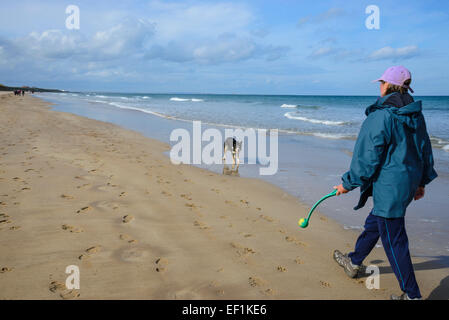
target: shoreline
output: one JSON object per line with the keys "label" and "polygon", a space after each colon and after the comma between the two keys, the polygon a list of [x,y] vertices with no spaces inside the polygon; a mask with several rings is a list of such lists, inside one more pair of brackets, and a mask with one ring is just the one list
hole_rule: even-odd
{"label": "shoreline", "polygon": [[[332,249],[349,250],[358,235],[317,212],[312,226],[305,230],[298,230],[297,219],[306,214],[307,207],[279,188],[259,179],[224,176],[189,165],[173,166],[164,153],[168,148],[166,144],[112,124],[50,109],[50,104],[31,96],[20,98],[1,96],[0,107],[5,116],[0,122],[5,142],[0,159],[1,180],[10,182],[2,184],[0,213],[7,214],[10,223],[0,225],[2,267],[11,270],[0,274],[1,299],[45,299],[74,298],[78,292],[81,299],[367,299],[385,299],[399,288],[381,248],[376,248],[367,260],[381,261],[381,290],[365,289],[364,279],[349,280],[331,258]],[[424,297],[437,297],[447,271],[422,258],[412,258],[418,266],[416,273]],[[51,291],[51,284],[65,282],[65,267],[70,264],[79,265],[82,273],[80,292]]]}

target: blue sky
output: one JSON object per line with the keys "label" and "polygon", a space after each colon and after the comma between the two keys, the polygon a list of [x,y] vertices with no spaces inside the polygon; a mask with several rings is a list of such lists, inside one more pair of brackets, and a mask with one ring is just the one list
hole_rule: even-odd
{"label": "blue sky", "polygon": [[[3,3],[0,13],[0,83],[11,85],[25,85],[87,91],[225,93],[281,94],[376,95],[379,87],[369,81],[378,77],[389,66],[402,64],[411,70],[416,95],[449,95],[449,36],[449,1],[298,1],[288,0],[266,1],[77,1],[50,1],[10,1]],[[67,15],[64,11],[68,5],[77,5],[80,10],[80,30],[69,30],[64,26]],[[366,14],[365,9],[370,4],[380,8],[380,30],[368,30],[365,26]]]}

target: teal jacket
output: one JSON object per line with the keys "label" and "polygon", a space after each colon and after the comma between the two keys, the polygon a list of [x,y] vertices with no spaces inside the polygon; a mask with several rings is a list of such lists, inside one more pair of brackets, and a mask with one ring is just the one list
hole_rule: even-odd
{"label": "teal jacket", "polygon": [[342,178],[344,188],[349,191],[361,187],[361,196],[358,204],[353,210],[359,209],[364,206],[369,196],[373,196],[374,205],[372,214],[387,218],[396,218],[405,216],[406,209],[412,200],[418,187],[425,186],[438,176],[435,170],[431,145],[422,111],[422,101],[414,102],[412,97],[408,94],[393,93],[379,99],[365,110],[367,117],[363,123],[356,142],[349,171],[344,174]]}

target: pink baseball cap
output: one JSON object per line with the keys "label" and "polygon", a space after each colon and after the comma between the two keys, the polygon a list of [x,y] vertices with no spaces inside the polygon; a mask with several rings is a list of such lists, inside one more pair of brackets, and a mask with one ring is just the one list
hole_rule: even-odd
{"label": "pink baseball cap", "polygon": [[411,79],[411,74],[409,70],[403,66],[393,66],[389,68],[388,68],[379,79],[373,80],[373,82],[379,81],[383,81],[409,89],[413,94],[414,90],[409,86],[404,84],[405,80]]}

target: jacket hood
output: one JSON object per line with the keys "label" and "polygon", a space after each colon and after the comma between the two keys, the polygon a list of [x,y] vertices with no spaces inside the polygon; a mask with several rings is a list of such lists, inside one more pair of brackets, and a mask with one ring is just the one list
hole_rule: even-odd
{"label": "jacket hood", "polygon": [[365,112],[367,116],[368,115],[376,110],[384,109],[388,112],[395,118],[402,123],[406,125],[411,128],[416,129],[418,125],[418,119],[421,115],[422,107],[422,101],[414,101],[412,97],[408,94],[391,93],[391,94],[380,98],[372,105],[367,108]]}

